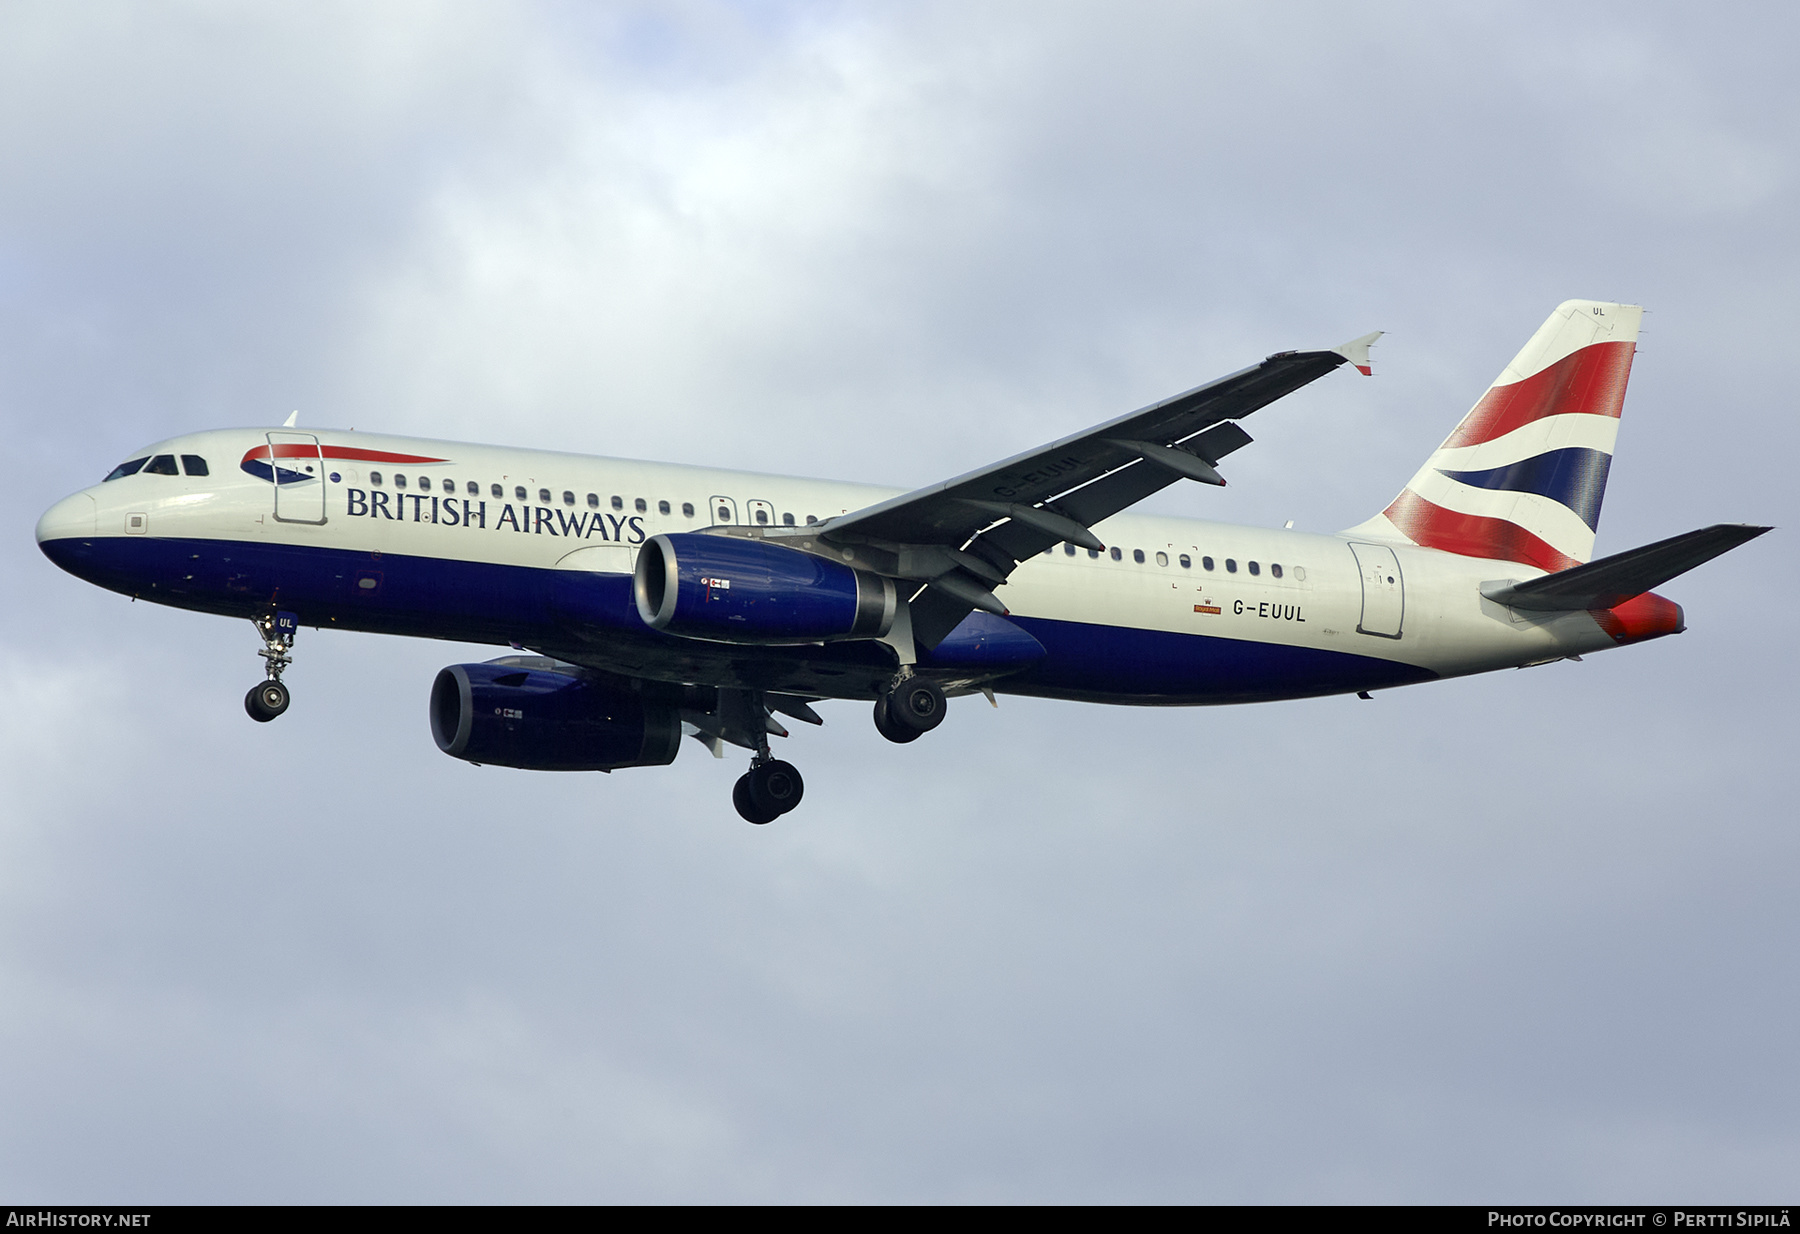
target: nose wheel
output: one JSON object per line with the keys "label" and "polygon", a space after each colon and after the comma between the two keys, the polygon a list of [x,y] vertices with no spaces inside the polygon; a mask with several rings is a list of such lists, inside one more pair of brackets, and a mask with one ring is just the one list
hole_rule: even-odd
{"label": "nose wheel", "polygon": [[258,654],[265,659],[266,680],[252,688],[245,697],[245,711],[254,721],[266,723],[286,712],[291,700],[290,692],[281,680],[282,672],[293,662],[290,653],[297,630],[297,619],[293,613],[278,612],[252,620],[265,646]]}
{"label": "nose wheel", "polygon": [[268,722],[285,712],[290,702],[290,694],[286,686],[278,680],[268,680],[252,688],[245,697],[245,708],[251,718],[259,722]]}
{"label": "nose wheel", "polygon": [[748,772],[739,778],[733,788],[733,803],[742,818],[755,825],[764,825],[797,807],[804,793],[804,781],[798,769],[784,760],[769,759],[754,763]]}

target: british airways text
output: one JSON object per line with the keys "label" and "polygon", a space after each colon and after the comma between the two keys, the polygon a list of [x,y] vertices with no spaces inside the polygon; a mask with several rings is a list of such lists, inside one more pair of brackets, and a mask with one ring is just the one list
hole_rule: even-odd
{"label": "british airways text", "polygon": [[559,510],[542,506],[515,506],[510,502],[501,504],[497,513],[490,512],[489,502],[422,494],[364,490],[352,487],[346,490],[346,515],[488,530],[504,530],[522,534],[541,534],[588,539],[596,536],[605,541],[640,544],[646,539],[641,517]]}

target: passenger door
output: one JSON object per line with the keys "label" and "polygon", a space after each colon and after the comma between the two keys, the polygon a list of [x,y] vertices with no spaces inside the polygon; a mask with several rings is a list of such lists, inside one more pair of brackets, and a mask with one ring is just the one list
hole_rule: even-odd
{"label": "passenger door", "polygon": [[1392,549],[1385,546],[1353,543],[1349,546],[1358,563],[1362,589],[1362,614],[1357,628],[1359,633],[1397,639],[1401,637],[1404,612],[1404,585],[1399,563]]}
{"label": "passenger door", "polygon": [[322,525],[326,520],[326,480],[322,454],[317,436],[296,432],[268,432],[267,437],[270,447],[274,486],[274,514],[277,521]]}

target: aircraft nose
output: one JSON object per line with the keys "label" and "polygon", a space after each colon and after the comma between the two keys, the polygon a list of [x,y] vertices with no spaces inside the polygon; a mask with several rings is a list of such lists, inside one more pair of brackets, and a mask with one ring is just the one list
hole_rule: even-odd
{"label": "aircraft nose", "polygon": [[79,492],[56,503],[43,514],[36,527],[36,539],[41,547],[58,540],[94,537],[97,514],[97,504],[93,496],[86,492]]}

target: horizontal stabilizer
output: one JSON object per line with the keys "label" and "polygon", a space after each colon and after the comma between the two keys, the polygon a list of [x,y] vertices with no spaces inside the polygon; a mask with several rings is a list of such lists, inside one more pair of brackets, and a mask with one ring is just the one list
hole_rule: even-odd
{"label": "horizontal stabilizer", "polygon": [[1485,598],[1513,608],[1536,611],[1563,611],[1611,609],[1769,531],[1769,527],[1722,524],[1684,534],[1521,583],[1488,583],[1480,589]]}

